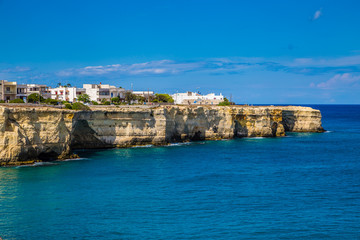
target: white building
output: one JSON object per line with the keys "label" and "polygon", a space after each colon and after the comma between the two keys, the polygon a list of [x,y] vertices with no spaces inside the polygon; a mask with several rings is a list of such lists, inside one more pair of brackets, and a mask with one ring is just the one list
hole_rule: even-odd
{"label": "white building", "polygon": [[154,92],[152,91],[133,91],[132,93],[136,95],[141,96],[146,98],[150,96],[150,97],[153,96],[154,96]]}
{"label": "white building", "polygon": [[46,99],[51,97],[51,93],[50,89],[51,88],[46,85],[40,84],[18,84],[16,87],[16,98],[23,99],[21,100],[27,101],[27,97],[31,94],[35,93],[40,95],[44,98]]}
{"label": "white building", "polygon": [[51,98],[51,94],[50,87],[46,85],[42,84],[26,84],[27,90],[27,96],[33,93],[36,93],[40,95],[46,99],[49,98]]}
{"label": "white building", "polygon": [[14,100],[16,97],[17,82],[9,82],[6,80],[0,80],[0,100],[7,101]]}
{"label": "white building", "polygon": [[104,100],[109,101],[114,97],[119,97],[120,99],[124,99],[126,90],[122,88],[118,88],[114,86],[112,86],[108,84],[83,84],[83,89],[84,87],[86,94],[90,95],[90,100],[93,101],[100,102]]}
{"label": "white building", "polygon": [[51,90],[51,98],[54,99],[64,101],[72,102],[76,102],[79,95],[84,94],[85,94],[85,89],[81,88],[74,87],[70,87],[60,86],[61,87],[53,88]]}
{"label": "white building", "polygon": [[215,93],[211,93],[206,95],[202,95],[198,93],[194,92],[188,92],[184,93],[177,93],[172,95],[175,104],[183,104],[187,105],[196,104],[216,105],[223,101],[224,101],[224,97],[220,92],[220,95],[215,95]]}

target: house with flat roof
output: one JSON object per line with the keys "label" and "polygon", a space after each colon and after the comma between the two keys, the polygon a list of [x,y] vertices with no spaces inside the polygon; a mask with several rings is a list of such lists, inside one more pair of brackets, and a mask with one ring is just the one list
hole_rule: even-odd
{"label": "house with flat roof", "polygon": [[36,93],[40,95],[44,98],[47,99],[47,98],[51,98],[51,94],[50,87],[46,85],[42,84],[26,84],[27,88],[27,94],[29,95],[33,93]]}
{"label": "house with flat roof", "polygon": [[0,100],[8,101],[13,100],[16,98],[17,90],[17,82],[9,82],[6,80],[0,80]]}
{"label": "house with flat roof", "polygon": [[42,84],[18,84],[16,88],[16,98],[18,98],[23,100],[26,102],[29,95],[34,93],[37,94],[41,95],[42,97],[46,99],[51,97],[51,94],[50,87],[46,85]]}
{"label": "house with flat roof", "polygon": [[84,94],[86,92],[84,88],[83,88],[60,86],[60,87],[50,89],[51,93],[51,98],[54,99],[61,101],[76,102],[79,95]]}
{"label": "house with flat roof", "polygon": [[115,97],[119,97],[120,99],[124,99],[125,97],[126,90],[122,88],[118,88],[114,86],[112,86],[108,84],[103,84],[99,83],[101,84],[83,84],[83,88],[85,89],[86,94],[88,94],[90,98],[91,101],[101,102],[102,101],[111,101],[111,98]]}
{"label": "house with flat roof", "polygon": [[220,92],[220,95],[216,95],[215,93],[211,93],[206,95],[201,95],[200,93],[192,92],[188,92],[184,93],[177,93],[172,95],[175,104],[194,105],[216,105],[223,101],[224,101],[224,97]]}

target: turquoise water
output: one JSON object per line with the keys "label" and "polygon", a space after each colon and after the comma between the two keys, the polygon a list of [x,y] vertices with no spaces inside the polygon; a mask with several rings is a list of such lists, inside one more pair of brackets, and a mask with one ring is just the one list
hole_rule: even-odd
{"label": "turquoise water", "polygon": [[0,168],[0,236],[4,239],[360,239],[360,106],[337,106],[321,105],[316,107],[322,111],[324,128],[330,132],[293,134],[283,138],[261,138],[200,142],[162,147],[151,147],[87,151],[78,151],[84,159],[29,167]]}

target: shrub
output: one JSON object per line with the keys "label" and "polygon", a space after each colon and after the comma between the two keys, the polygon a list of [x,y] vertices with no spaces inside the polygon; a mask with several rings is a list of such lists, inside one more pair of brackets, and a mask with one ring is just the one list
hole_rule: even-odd
{"label": "shrub", "polygon": [[56,105],[58,104],[58,100],[49,98],[45,100],[46,105],[47,104]]}
{"label": "shrub", "polygon": [[101,105],[110,105],[110,101],[105,101],[101,103],[103,104]]}
{"label": "shrub", "polygon": [[68,109],[72,109],[72,105],[69,103],[65,103],[65,108]]}
{"label": "shrub", "polygon": [[0,103],[5,103],[5,101],[4,100],[0,100]]}
{"label": "shrub", "polygon": [[73,102],[72,109],[77,110],[86,110],[84,111],[89,110],[91,109],[87,106],[79,102],[75,102],[74,104]]}
{"label": "shrub", "polygon": [[23,103],[25,102],[21,99],[16,99],[9,101],[9,103]]}
{"label": "shrub", "polygon": [[70,102],[66,101],[62,101],[63,106],[64,105]]}
{"label": "shrub", "polygon": [[91,101],[91,104],[94,105],[98,105],[98,102],[94,101]]}
{"label": "shrub", "polygon": [[37,93],[33,93],[29,95],[27,99],[28,102],[30,103],[43,102],[44,100],[44,98]]}
{"label": "shrub", "polygon": [[113,97],[112,99],[111,97],[111,102],[116,103],[120,102],[120,98],[118,97]]}

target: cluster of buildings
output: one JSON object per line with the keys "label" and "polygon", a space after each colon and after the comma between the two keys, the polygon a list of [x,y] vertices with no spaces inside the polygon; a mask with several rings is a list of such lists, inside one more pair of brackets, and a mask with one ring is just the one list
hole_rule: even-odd
{"label": "cluster of buildings", "polygon": [[153,96],[155,92],[151,91],[133,91],[127,90],[106,84],[83,84],[83,87],[81,88],[69,86],[59,86],[55,88],[52,88],[46,85],[40,84],[17,84],[17,82],[9,82],[5,80],[0,80],[0,100],[8,101],[13,100],[17,98],[24,100],[26,102],[28,96],[33,93],[36,93],[47,99],[49,98],[54,99],[61,101],[76,102],[79,95],[84,94],[89,95],[91,101],[101,102],[105,100],[110,102],[111,98],[118,97],[122,100],[125,100],[125,96],[126,92],[132,92],[133,94],[145,97]]}
{"label": "cluster of buildings", "polygon": [[[0,100],[7,101],[13,100],[18,98],[27,102],[27,97],[31,94],[36,93],[47,99],[49,98],[61,101],[76,102],[79,96],[86,93],[90,98],[91,101],[99,102],[106,101],[111,101],[111,98],[118,97],[122,100],[125,100],[125,96],[127,92],[131,92],[131,93],[149,100],[154,97],[154,91],[137,91],[127,90],[107,84],[83,84],[82,88],[67,86],[60,86],[53,88],[43,84],[17,84],[17,82],[11,82],[4,80],[0,80]],[[192,92],[187,92],[185,93],[178,93],[171,95],[174,100],[174,104],[195,105],[216,105],[225,100],[222,94],[218,95],[212,93],[205,95],[201,95],[200,93]]]}
{"label": "cluster of buildings", "polygon": [[40,84],[19,84],[18,86],[17,82],[9,82],[5,80],[0,80],[0,100],[8,101],[11,100],[18,98],[25,100],[30,94],[35,93],[39,94],[45,98],[50,98],[51,96],[50,88],[48,86]]}

